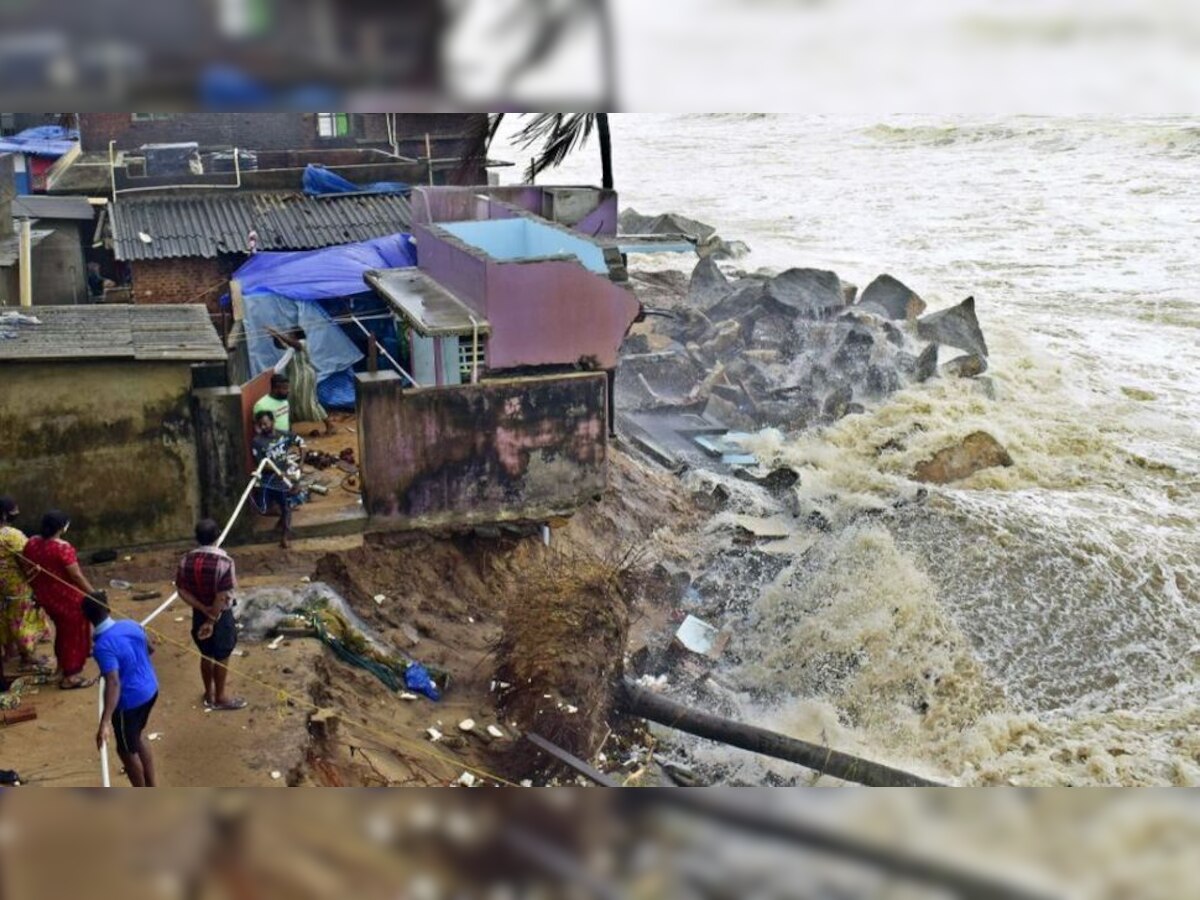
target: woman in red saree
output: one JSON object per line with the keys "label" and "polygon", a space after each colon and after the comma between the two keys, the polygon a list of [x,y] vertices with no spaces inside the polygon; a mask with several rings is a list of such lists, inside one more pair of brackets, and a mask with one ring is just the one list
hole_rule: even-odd
{"label": "woman in red saree", "polygon": [[83,612],[83,600],[93,589],[80,568],[75,550],[63,537],[69,526],[69,519],[63,512],[51,511],[43,517],[40,535],[30,538],[24,550],[25,559],[36,567],[30,581],[37,603],[45,610],[55,625],[55,653],[62,676],[60,688],[73,689],[91,686],[97,679],[84,677],[83,670],[91,651],[91,627]]}

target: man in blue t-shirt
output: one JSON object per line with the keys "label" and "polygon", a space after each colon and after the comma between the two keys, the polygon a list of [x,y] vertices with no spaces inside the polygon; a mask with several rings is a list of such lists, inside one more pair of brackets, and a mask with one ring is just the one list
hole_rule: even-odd
{"label": "man in blue t-shirt", "polygon": [[158,682],[150,656],[153,650],[141,625],[129,620],[117,621],[111,618],[108,608],[93,595],[84,600],[84,612],[93,629],[93,655],[105,680],[104,706],[97,735],[98,749],[113,735],[131,785],[135,787],[156,787],[153,758],[148,743],[141,738],[158,695]]}

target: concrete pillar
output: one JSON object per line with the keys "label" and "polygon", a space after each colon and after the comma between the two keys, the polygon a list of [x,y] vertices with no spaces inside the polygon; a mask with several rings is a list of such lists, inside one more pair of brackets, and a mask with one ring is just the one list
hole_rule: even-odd
{"label": "concrete pillar", "polygon": [[378,471],[388,452],[391,435],[395,433],[396,423],[388,423],[389,411],[396,407],[392,399],[403,391],[404,379],[393,369],[383,371],[356,374],[356,403],[358,438],[358,455],[363,505],[369,516],[375,508],[374,500],[387,495],[390,485],[380,485],[378,478],[372,478],[372,471]]}
{"label": "concrete pillar", "polygon": [[19,283],[20,307],[32,307],[33,264],[32,259],[32,222],[26,218],[20,220],[19,245]]}
{"label": "concrete pillar", "polygon": [[[251,476],[246,464],[248,436],[245,431],[240,387],[199,388],[192,392],[193,417],[197,444],[198,470],[201,492],[201,507],[203,514],[223,525],[234,510]],[[230,534],[230,541],[248,538],[253,531],[254,511],[241,513]]]}

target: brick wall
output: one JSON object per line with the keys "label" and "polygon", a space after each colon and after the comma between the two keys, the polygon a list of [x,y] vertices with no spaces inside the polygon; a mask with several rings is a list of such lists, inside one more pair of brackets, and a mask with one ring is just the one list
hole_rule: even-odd
{"label": "brick wall", "polygon": [[135,261],[130,264],[133,303],[205,303],[213,314],[219,314],[219,298],[228,291],[228,279],[243,259],[239,257],[216,259],[193,258],[144,261]]}
{"label": "brick wall", "polygon": [[[134,121],[131,113],[80,113],[81,144],[85,151],[105,151],[110,140],[115,140],[117,149],[131,150],[148,143],[198,142],[202,147],[237,146],[254,150],[271,150],[370,147],[389,148],[385,118],[383,113],[357,113],[351,115],[351,135],[339,138],[320,138],[317,133],[316,113],[183,113],[164,120]],[[419,144],[423,156],[424,134],[428,132],[435,137],[461,134],[467,127],[469,117],[481,114],[401,114],[396,117],[403,144],[415,150]]]}

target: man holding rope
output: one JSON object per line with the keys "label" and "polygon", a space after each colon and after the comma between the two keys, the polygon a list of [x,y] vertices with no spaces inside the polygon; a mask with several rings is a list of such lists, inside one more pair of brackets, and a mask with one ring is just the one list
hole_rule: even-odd
{"label": "man holding rope", "polygon": [[108,607],[95,595],[84,598],[83,612],[93,629],[93,653],[105,682],[102,710],[96,740],[97,748],[102,750],[109,738],[115,736],[116,747],[132,787],[156,787],[156,779],[153,755],[143,735],[158,696],[158,681],[151,659],[152,649],[144,627],[130,620],[117,621],[111,618]]}
{"label": "man holding rope", "polygon": [[190,551],[182,558],[177,571],[175,585],[181,599],[193,608],[192,638],[202,656],[201,665],[205,708],[217,711],[234,711],[247,707],[245,699],[227,696],[228,661],[237,643],[237,632],[233,612],[236,578],[234,560],[217,545],[221,529],[215,521],[207,519],[198,523],[195,531],[198,547]]}

